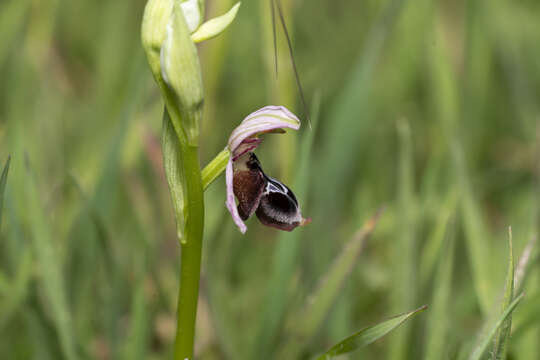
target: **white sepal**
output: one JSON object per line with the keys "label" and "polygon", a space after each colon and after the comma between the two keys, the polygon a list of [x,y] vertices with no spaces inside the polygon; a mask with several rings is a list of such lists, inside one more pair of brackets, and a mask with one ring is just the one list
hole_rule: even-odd
{"label": "white sepal", "polygon": [[197,43],[213,38],[220,34],[232,23],[236,16],[240,6],[242,2],[238,2],[225,14],[221,16],[209,20],[201,25],[191,36],[192,40]]}

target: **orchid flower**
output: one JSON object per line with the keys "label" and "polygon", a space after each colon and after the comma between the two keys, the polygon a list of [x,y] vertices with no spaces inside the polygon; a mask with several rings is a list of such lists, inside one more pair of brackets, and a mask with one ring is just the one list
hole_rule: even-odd
{"label": "orchid flower", "polygon": [[[303,218],[296,197],[290,189],[279,181],[266,175],[259,161],[253,152],[261,142],[259,135],[266,133],[283,133],[285,128],[298,130],[300,126],[300,120],[286,108],[282,106],[267,106],[248,115],[232,133],[229,139],[228,148],[231,154],[226,167],[226,178],[227,194],[226,205],[234,221],[243,234],[248,229],[243,221],[249,218],[254,213],[264,225],[271,226],[282,230],[291,231],[298,226],[305,225],[312,220]],[[238,200],[238,207],[235,202],[235,195]]]}

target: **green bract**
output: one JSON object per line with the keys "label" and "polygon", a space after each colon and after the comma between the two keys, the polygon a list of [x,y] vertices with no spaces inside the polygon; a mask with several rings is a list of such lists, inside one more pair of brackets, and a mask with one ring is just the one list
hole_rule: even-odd
{"label": "green bract", "polygon": [[171,92],[170,96],[166,93],[167,99],[166,104],[175,129],[179,136],[184,138],[189,144],[194,145],[198,144],[199,122],[202,115],[203,91],[200,67],[197,51],[191,39],[189,30],[180,3],[175,1],[170,20],[167,24],[166,36],[160,51],[161,74],[164,81]]}
{"label": "green bract", "polygon": [[147,2],[143,16],[141,34],[143,47],[146,54],[148,63],[155,78],[158,84],[161,80],[160,53],[162,45],[166,36],[166,27],[171,17],[173,6],[173,0],[151,0]]}

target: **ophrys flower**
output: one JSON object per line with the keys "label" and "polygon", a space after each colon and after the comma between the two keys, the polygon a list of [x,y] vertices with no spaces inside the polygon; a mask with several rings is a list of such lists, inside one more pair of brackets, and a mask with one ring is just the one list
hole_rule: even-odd
{"label": "ophrys flower", "polygon": [[[243,234],[248,229],[243,221],[248,219],[254,212],[263,224],[283,230],[291,231],[298,226],[306,225],[311,220],[302,218],[300,207],[294,194],[288,187],[279,181],[265,174],[259,161],[253,152],[261,142],[260,135],[265,133],[274,132],[283,133],[286,128],[298,130],[300,126],[300,120],[283,106],[267,106],[248,115],[232,133],[229,139],[228,145],[231,155],[226,170],[227,199],[226,204],[236,224]],[[235,195],[238,200],[238,207],[234,199]]]}

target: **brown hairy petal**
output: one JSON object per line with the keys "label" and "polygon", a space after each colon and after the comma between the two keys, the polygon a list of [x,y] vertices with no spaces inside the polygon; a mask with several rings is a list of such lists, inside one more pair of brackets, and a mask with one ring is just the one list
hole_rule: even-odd
{"label": "brown hairy petal", "polygon": [[233,179],[233,188],[234,194],[238,200],[238,211],[242,220],[248,219],[255,211],[259,205],[259,204],[266,182],[261,172],[256,170],[243,170],[241,171],[235,171]]}

